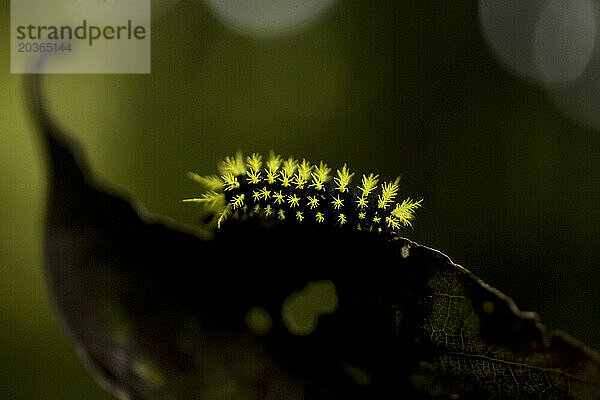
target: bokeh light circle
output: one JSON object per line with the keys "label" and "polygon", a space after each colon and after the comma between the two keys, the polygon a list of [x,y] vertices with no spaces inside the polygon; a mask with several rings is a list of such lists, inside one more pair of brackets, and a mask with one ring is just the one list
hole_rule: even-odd
{"label": "bokeh light circle", "polygon": [[552,85],[573,81],[585,71],[593,54],[597,28],[595,7],[591,0],[479,0],[479,14],[482,31],[489,45],[499,59],[516,73],[526,79],[545,85]]}
{"label": "bokeh light circle", "polygon": [[535,23],[542,11],[547,0],[479,0],[479,18],[482,31],[485,38],[496,57],[517,74],[527,79],[536,79],[537,71],[532,55],[532,45],[535,32]]}
{"label": "bokeh light circle", "polygon": [[206,4],[223,23],[235,30],[253,36],[276,36],[295,32],[307,26],[321,16],[334,4],[337,0],[205,0]]}
{"label": "bokeh light circle", "polygon": [[575,80],[584,72],[589,63],[593,53],[596,35],[596,18],[594,6],[591,0],[550,0],[541,13],[536,26],[533,44],[533,56],[538,72],[537,76],[542,82],[550,84],[569,82]]}

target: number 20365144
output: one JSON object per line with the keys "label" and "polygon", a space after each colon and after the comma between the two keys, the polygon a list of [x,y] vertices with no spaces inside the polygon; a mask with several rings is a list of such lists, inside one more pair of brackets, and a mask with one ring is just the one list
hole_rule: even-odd
{"label": "number 20365144", "polygon": [[20,53],[48,53],[71,52],[72,50],[71,43],[55,43],[47,42],[49,43],[41,42],[19,42],[16,50]]}

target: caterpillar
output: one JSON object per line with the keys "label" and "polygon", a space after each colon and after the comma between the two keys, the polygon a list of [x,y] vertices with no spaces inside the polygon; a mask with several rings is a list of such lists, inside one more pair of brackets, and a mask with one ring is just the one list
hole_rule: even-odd
{"label": "caterpillar", "polygon": [[184,199],[184,202],[202,204],[213,216],[209,224],[220,228],[228,219],[257,216],[263,219],[280,223],[315,224],[330,224],[340,228],[394,235],[402,228],[411,226],[417,209],[422,206],[422,200],[415,201],[409,197],[400,202],[396,202],[400,178],[380,184],[379,176],[372,173],[362,176],[360,183],[354,187],[350,184],[355,174],[345,164],[332,175],[331,170],[323,161],[313,165],[304,158],[301,162],[291,157],[285,159],[271,151],[264,164],[262,155],[255,153],[245,157],[240,151],[234,156],[228,156],[218,164],[219,175],[203,175],[193,172],[188,172],[188,177],[202,185],[205,190],[199,197]]}

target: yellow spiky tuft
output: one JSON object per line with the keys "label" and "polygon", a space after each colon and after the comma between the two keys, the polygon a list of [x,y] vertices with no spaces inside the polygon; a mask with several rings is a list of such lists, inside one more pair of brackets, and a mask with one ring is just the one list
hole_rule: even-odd
{"label": "yellow spiky tuft", "polygon": [[222,175],[231,174],[235,176],[242,175],[246,173],[246,167],[244,161],[243,156],[241,152],[237,152],[234,157],[227,156],[219,165],[219,170]]}
{"label": "yellow spiky tuft", "polygon": [[235,209],[238,209],[244,207],[244,200],[245,196],[244,194],[240,194],[233,197],[230,203],[235,211]]}
{"label": "yellow spiky tuft", "polygon": [[319,200],[315,197],[309,196],[307,197],[308,201],[307,205],[309,206],[311,210],[319,206]]}
{"label": "yellow spiky tuft", "polygon": [[337,170],[337,173],[338,177],[333,179],[336,186],[336,189],[340,191],[341,192],[345,192],[354,174],[355,173],[350,173],[349,169],[348,169],[346,164],[345,163],[341,170]]}
{"label": "yellow spiky tuft", "polygon": [[258,184],[262,180],[260,170],[252,169],[251,169],[246,172],[247,178],[246,177],[247,182],[251,183],[252,184]]}
{"label": "yellow spiky tuft", "polygon": [[295,195],[297,194],[293,194],[288,196],[288,202],[290,207],[295,207],[299,206],[299,202],[300,198]]}
{"label": "yellow spiky tuft", "polygon": [[343,207],[344,203],[342,199],[340,199],[339,194],[335,197],[333,197],[334,200],[330,203],[333,204],[335,210],[337,210]]}
{"label": "yellow spiky tuft", "polygon": [[294,177],[293,179],[293,183],[295,184],[297,189],[304,189],[305,184],[306,186],[307,181],[299,171]]}
{"label": "yellow spiky tuft", "polygon": [[369,176],[363,175],[362,178],[362,187],[358,187],[358,188],[362,193],[362,197],[368,197],[370,193],[376,189],[377,187],[379,175],[374,175],[372,172]]}
{"label": "yellow spiky tuft", "polygon": [[291,186],[293,178],[293,176],[289,175],[286,170],[282,170],[280,175],[281,175],[279,179],[281,181],[281,185],[286,188]]}
{"label": "yellow spiky tuft", "polygon": [[200,203],[205,205],[208,209],[215,211],[221,209],[225,204],[225,196],[223,193],[219,193],[214,191],[209,191],[209,192],[202,194],[200,198],[193,198],[181,200],[184,202]]}
{"label": "yellow spiky tuft", "polygon": [[255,171],[259,171],[262,167],[262,157],[261,155],[257,153],[253,153],[251,156],[247,156],[246,159],[246,164],[248,168],[253,170]]}
{"label": "yellow spiky tuft", "polygon": [[215,190],[219,190],[223,189],[223,182],[217,175],[202,176],[196,173],[192,172],[188,172],[187,176],[191,179],[200,184],[206,188],[213,191]]}
{"label": "yellow spiky tuft", "polygon": [[270,191],[265,187],[264,186],[260,192],[262,200],[268,200],[270,197],[271,191]]}
{"label": "yellow spiky tuft", "polygon": [[273,171],[268,170],[267,173],[267,180],[269,184],[273,184],[277,181],[277,177],[278,173]]}
{"label": "yellow spiky tuft", "polygon": [[393,202],[397,194],[399,188],[399,184],[400,178],[398,177],[394,182],[384,183],[382,185],[382,193],[378,197],[378,208],[385,209]]}
{"label": "yellow spiky tuft", "polygon": [[274,184],[277,180],[278,171],[282,163],[282,158],[278,155],[277,155],[272,151],[270,151],[268,160],[267,160],[266,164],[267,180],[269,184]]}
{"label": "yellow spiky tuft", "polygon": [[268,216],[272,215],[273,211],[271,205],[267,205],[264,210],[264,213],[266,217],[270,217]]}
{"label": "yellow spiky tuft", "polygon": [[302,161],[298,166],[296,175],[294,177],[294,182],[297,189],[303,189],[306,184],[311,176],[312,167],[309,162],[304,159]]}
{"label": "yellow spiky tuft", "polygon": [[368,201],[366,197],[360,196],[356,202],[357,204],[360,209],[366,208],[368,205]]}
{"label": "yellow spiky tuft", "polygon": [[301,163],[298,166],[297,171],[298,169],[298,174],[304,178],[306,181],[310,178],[313,167],[310,164],[306,159],[303,159]]}
{"label": "yellow spiky tuft", "polygon": [[325,220],[323,213],[319,212],[317,212],[315,216],[316,221],[319,223],[323,223]]}
{"label": "yellow spiky tuft", "polygon": [[388,228],[397,229],[401,228],[400,227],[400,225],[398,219],[392,216],[387,216],[386,219],[386,223]]}
{"label": "yellow spiky tuft", "polygon": [[282,163],[282,159],[280,155],[276,154],[272,151],[269,152],[269,157],[266,163],[267,169],[273,171],[277,171],[280,167]]}
{"label": "yellow spiky tuft", "polygon": [[315,188],[317,190],[322,190],[326,182],[330,180],[330,175],[331,169],[321,160],[319,166],[315,168],[315,171],[311,173],[312,178],[313,182],[310,186]]}
{"label": "yellow spiky tuft", "polygon": [[414,218],[416,209],[421,208],[422,199],[418,201],[414,201],[410,198],[406,198],[402,203],[396,205],[396,207],[391,211],[391,215],[397,218],[403,225],[408,226],[412,226],[411,222]]}
{"label": "yellow spiky tuft", "polygon": [[274,192],[274,194],[273,195],[275,200],[274,200],[276,204],[280,205],[284,202],[284,198],[285,196],[283,195],[281,190],[278,192]]}
{"label": "yellow spiky tuft", "polygon": [[239,187],[240,185],[238,181],[236,176],[232,173],[227,173],[221,176],[221,178],[224,183],[224,191],[230,191]]}
{"label": "yellow spiky tuft", "polygon": [[228,204],[223,210],[220,215],[217,221],[217,227],[220,228],[222,223],[228,219],[231,214],[232,210],[232,205],[230,204]]}
{"label": "yellow spiky tuft", "polygon": [[298,161],[294,159],[291,155],[288,159],[283,162],[283,168],[282,166],[283,172],[284,172],[291,178],[294,174],[298,166]]}

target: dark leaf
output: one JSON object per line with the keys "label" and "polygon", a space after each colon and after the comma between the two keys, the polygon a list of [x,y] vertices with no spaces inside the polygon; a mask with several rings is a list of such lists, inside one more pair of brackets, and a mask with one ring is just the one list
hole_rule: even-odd
{"label": "dark leaf", "polygon": [[[388,241],[366,234],[311,227],[268,226],[253,220],[228,224],[213,240],[203,240],[163,218],[153,216],[95,183],[78,148],[49,121],[41,108],[37,92],[33,92],[36,115],[48,150],[50,167],[46,238],[46,274],[55,312],[86,365],[104,386],[123,399],[366,399],[387,398],[600,399],[600,364],[599,355],[564,334],[546,331],[533,313],[520,312],[512,300],[451,261],[445,255],[402,238]],[[284,306],[300,298],[310,304],[311,291],[331,290],[337,303],[316,311],[312,326],[294,329]]]}

